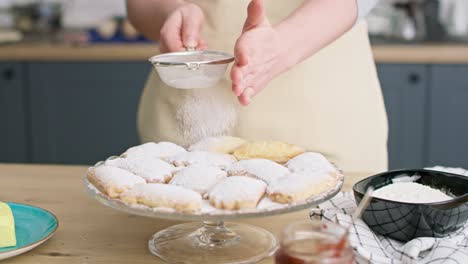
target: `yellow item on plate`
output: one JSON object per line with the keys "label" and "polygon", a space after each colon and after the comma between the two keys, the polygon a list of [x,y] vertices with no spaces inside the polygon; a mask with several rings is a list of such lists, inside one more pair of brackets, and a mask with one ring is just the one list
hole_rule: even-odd
{"label": "yellow item on plate", "polygon": [[13,215],[11,209],[6,203],[0,202],[0,248],[5,247],[17,246],[16,245],[15,225]]}
{"label": "yellow item on plate", "polygon": [[259,141],[257,142],[251,142],[244,144],[238,148],[234,150],[233,155],[239,160],[254,159],[261,158],[271,160],[280,163],[285,163],[296,156],[305,152],[303,148],[287,143],[279,141]]}

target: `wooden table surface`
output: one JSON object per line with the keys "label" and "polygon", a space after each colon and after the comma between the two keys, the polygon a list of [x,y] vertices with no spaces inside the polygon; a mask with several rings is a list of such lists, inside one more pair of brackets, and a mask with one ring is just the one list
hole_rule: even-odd
{"label": "wooden table surface", "polygon": [[[16,164],[10,165],[0,164],[0,200],[30,204],[49,210],[58,217],[60,224],[58,231],[51,239],[34,250],[19,256],[3,261],[2,264],[19,263],[78,263],[82,264],[101,263],[165,263],[156,257],[150,254],[147,248],[147,242],[151,235],[157,231],[178,223],[174,221],[154,219],[126,214],[101,205],[86,194],[82,181],[86,167],[80,166],[28,165]],[[289,214],[262,218],[239,220],[239,222],[248,223],[262,227],[276,234],[288,223],[295,220],[307,219],[309,213],[305,210]],[[362,178],[372,175],[371,173],[346,174],[345,190],[349,190],[353,183]],[[273,263],[272,257],[259,263]]]}

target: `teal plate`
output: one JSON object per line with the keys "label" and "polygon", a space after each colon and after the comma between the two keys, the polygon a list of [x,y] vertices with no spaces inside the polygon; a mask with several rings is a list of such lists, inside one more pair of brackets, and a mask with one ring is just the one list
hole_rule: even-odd
{"label": "teal plate", "polygon": [[12,211],[14,217],[17,245],[13,247],[8,247],[0,248],[0,260],[12,257],[28,251],[38,246],[50,238],[56,231],[58,227],[58,219],[50,212],[40,208],[24,204],[7,202]]}

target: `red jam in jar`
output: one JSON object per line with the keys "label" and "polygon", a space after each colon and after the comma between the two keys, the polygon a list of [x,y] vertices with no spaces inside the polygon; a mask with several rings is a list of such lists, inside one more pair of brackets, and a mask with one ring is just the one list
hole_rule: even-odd
{"label": "red jam in jar", "polygon": [[331,264],[350,264],[354,263],[354,255],[349,243],[344,244],[340,244],[340,240],[345,233],[345,229],[338,225],[330,223],[324,224],[318,221],[316,222],[306,221],[304,222],[296,222],[291,224],[286,227],[282,234],[280,247],[275,256],[276,264],[320,264],[324,263]]}

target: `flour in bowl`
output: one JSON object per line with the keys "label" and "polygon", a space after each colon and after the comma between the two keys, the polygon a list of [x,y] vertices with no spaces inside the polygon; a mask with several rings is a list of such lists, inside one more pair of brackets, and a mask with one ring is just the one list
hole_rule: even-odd
{"label": "flour in bowl", "polygon": [[390,184],[374,191],[373,196],[379,198],[395,201],[411,203],[431,203],[444,201],[452,199],[451,197],[441,191],[422,184],[411,182],[399,182]]}

